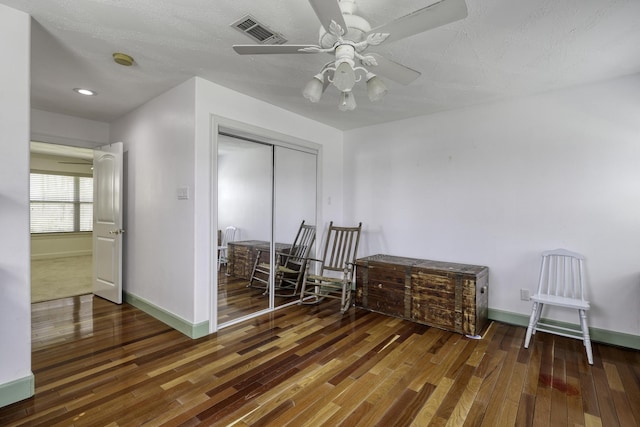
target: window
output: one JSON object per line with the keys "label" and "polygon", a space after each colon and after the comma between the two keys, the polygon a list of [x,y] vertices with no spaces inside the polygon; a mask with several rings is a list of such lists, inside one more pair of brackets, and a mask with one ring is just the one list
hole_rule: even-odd
{"label": "window", "polygon": [[93,177],[30,173],[30,227],[31,233],[46,233],[92,231],[93,213]]}

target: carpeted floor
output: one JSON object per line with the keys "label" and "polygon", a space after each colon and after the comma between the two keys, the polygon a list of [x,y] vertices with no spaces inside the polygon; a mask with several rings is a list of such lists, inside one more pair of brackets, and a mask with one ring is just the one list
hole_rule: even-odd
{"label": "carpeted floor", "polygon": [[36,260],[31,261],[31,301],[32,303],[91,293],[92,291],[92,255],[71,257]]}

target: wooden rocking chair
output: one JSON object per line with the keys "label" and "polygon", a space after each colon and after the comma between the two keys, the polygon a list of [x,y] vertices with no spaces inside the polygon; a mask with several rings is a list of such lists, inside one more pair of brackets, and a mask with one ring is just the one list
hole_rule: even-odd
{"label": "wooden rocking chair", "polygon": [[[300,304],[318,304],[326,298],[341,299],[341,312],[345,313],[350,307],[352,285],[356,258],[361,231],[362,223],[355,227],[339,227],[330,222],[328,230],[322,259],[316,259],[310,258],[307,262],[315,264],[313,270],[309,264],[305,271],[300,297]],[[311,274],[312,270],[317,274]]]}
{"label": "wooden rocking chair", "polygon": [[[307,259],[315,241],[316,229],[315,225],[306,225],[303,219],[292,246],[288,252],[276,252],[276,261],[275,294],[277,296],[292,297],[297,295],[303,278]],[[266,295],[268,292],[269,278],[271,270],[269,262],[260,262],[262,250],[258,250],[248,287],[262,289],[264,289]]]}

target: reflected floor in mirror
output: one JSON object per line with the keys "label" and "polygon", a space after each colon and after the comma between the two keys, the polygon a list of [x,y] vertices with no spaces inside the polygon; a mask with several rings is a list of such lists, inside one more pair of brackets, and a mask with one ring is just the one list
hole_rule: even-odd
{"label": "reflected floor in mirror", "polygon": [[[265,294],[263,289],[252,288],[248,287],[249,281],[245,278],[240,278],[233,276],[227,276],[225,273],[225,266],[222,266],[218,276],[218,324],[235,320],[262,310],[268,309],[269,305],[269,297]],[[275,307],[294,301],[297,301],[299,297],[275,297]]]}

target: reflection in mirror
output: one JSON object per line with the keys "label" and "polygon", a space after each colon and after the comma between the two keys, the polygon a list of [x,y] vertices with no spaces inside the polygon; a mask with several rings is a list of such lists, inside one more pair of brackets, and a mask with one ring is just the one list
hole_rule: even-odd
{"label": "reflection in mirror", "polygon": [[[294,257],[294,251],[301,248],[291,248],[299,231],[302,221],[308,226],[316,226],[316,154],[279,146],[275,150],[275,160],[274,235],[276,242],[280,244],[289,246],[286,250],[292,255],[289,259],[285,253],[280,258],[281,265],[289,261],[288,269],[297,270],[304,267],[304,265],[297,266]],[[276,287],[281,286],[287,289],[280,292],[276,288],[275,297],[275,306],[298,300],[298,290],[289,293],[290,288],[296,288],[293,283],[281,283],[275,283]],[[291,282],[296,282],[300,275],[290,272]],[[301,233],[297,245],[307,245]],[[314,246],[310,245],[310,256],[314,256]],[[289,297],[292,293],[295,297]]]}
{"label": "reflection in mirror", "polygon": [[[218,136],[218,209],[219,261],[218,284],[218,324],[224,323],[269,308],[269,298],[260,291],[247,287],[252,271],[254,258],[259,250],[266,250],[266,256],[268,261],[271,238],[272,210],[273,146],[222,135]],[[223,237],[228,226],[236,228],[232,241],[223,242]]]}
{"label": "reflection in mirror", "polygon": [[[297,284],[301,281],[307,256],[313,255],[316,235],[316,187],[317,155],[315,151],[258,142],[220,134],[218,140],[218,266],[218,325],[223,324],[255,313],[259,311],[298,301],[299,291]],[[225,238],[228,227],[236,227],[234,238]],[[276,239],[272,245],[271,236]]]}

